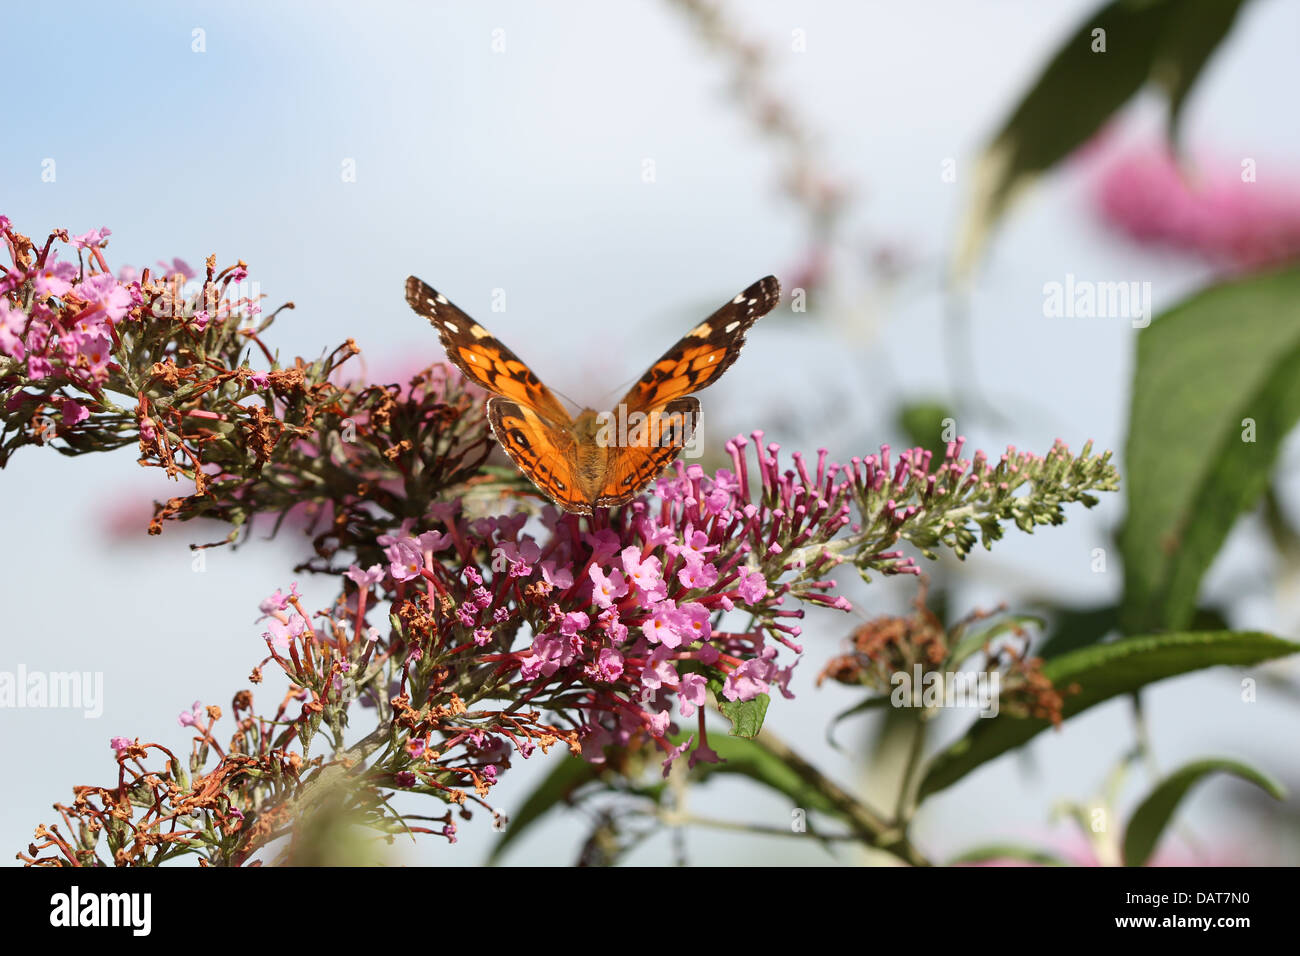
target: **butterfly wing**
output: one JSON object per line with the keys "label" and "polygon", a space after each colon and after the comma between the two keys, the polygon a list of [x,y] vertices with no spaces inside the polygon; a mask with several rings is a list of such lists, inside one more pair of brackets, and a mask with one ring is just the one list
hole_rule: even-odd
{"label": "butterfly wing", "polygon": [[780,285],[775,277],[769,276],[758,281],[724,305],[685,336],[650,367],[622,400],[628,409],[649,413],[675,399],[700,390],[715,382],[738,357],[748,329],[780,301]]}
{"label": "butterfly wing", "polygon": [[713,313],[656,361],[624,397],[621,410],[629,416],[637,412],[657,421],[679,423],[675,429],[661,428],[656,441],[637,443],[611,449],[603,488],[595,503],[607,507],[629,501],[673,462],[690,440],[699,421],[700,407],[698,400],[688,395],[715,382],[738,357],[748,329],[780,301],[780,282],[771,275],[755,283]]}
{"label": "butterfly wing", "polygon": [[487,401],[488,418],[497,441],[519,468],[543,494],[567,511],[590,514],[592,510],[577,470],[578,457],[576,441],[569,430],[549,422],[529,406],[504,397],[496,396]]}
{"label": "butterfly wing", "polygon": [[571,420],[566,410],[524,362],[485,329],[447,299],[415,276],[406,279],[405,298],[415,312],[425,317],[437,331],[449,360],[471,380],[490,392],[510,399],[533,409],[543,417],[559,425],[568,425]]}
{"label": "butterfly wing", "polygon": [[638,494],[678,457],[682,449],[690,440],[698,424],[700,413],[700,402],[693,397],[674,398],[660,409],[662,425],[656,433],[651,431],[652,440],[609,449],[608,465],[603,480],[603,488],[595,502],[596,506],[607,507],[623,504]]}

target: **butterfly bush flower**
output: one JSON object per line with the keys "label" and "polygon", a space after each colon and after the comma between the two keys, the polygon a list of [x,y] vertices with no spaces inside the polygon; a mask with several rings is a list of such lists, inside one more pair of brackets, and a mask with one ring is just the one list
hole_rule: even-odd
{"label": "butterfly bush flower", "polygon": [[[332,605],[309,608],[296,584],[268,590],[249,638],[259,657],[248,678],[257,687],[271,668],[288,680],[288,689],[260,710],[250,688],[233,695],[230,716],[197,702],[178,721],[193,737],[188,759],[163,745],[116,736],[117,784],[83,789],[75,805],[58,807],[78,832],[44,828],[23,858],[29,862],[160,862],[184,852],[230,866],[246,862],[290,822],[308,819],[346,767],[348,808],[381,831],[428,833],[455,840],[458,824],[480,810],[505,820],[489,799],[514,762],[562,747],[594,765],[621,768],[632,753],[653,751],[664,770],[720,760],[709,736],[761,720],[769,697],[790,697],[789,680],[805,651],[801,626],[807,611],[849,611],[834,579],[848,565],[864,575],[918,574],[917,557],[992,545],[1009,523],[1026,530],[1063,520],[1063,507],[1117,486],[1109,455],[1073,454],[1059,442],[1044,456],[1016,451],[964,458],[960,439],[941,454],[887,448],[843,462],[785,452],[758,432],[726,443],[727,468],[677,463],[647,491],[589,517],[534,504],[525,478],[488,462],[495,448],[479,389],[440,364],[383,385],[359,380],[345,364],[359,350],[351,340],[320,359],[281,363],[262,338],[275,316],[233,287],[248,277],[245,263],[194,270],[176,258],[158,276],[108,268],[105,228],[35,244],[0,219],[12,266],[0,274],[0,466],[17,448],[50,444],[71,455],[132,445],[185,490],[156,504],[148,531],[198,516],[228,524],[232,543],[258,529],[295,529],[311,541],[301,570],[338,585]],[[407,821],[388,804],[394,788],[441,802],[446,813]],[[1007,675],[1024,681],[1027,707],[1051,703],[1031,667],[1007,664]]]}

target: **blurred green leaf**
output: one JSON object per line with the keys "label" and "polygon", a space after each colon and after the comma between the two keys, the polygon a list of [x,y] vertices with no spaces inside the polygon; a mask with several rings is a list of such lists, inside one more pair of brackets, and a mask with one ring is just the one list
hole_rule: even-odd
{"label": "blurred green leaf", "polygon": [[907,404],[900,408],[897,417],[897,424],[906,436],[910,445],[922,447],[941,459],[946,452],[947,441],[943,439],[946,421],[955,421],[955,416],[949,407],[937,401],[921,401]]}
{"label": "blurred green leaf", "polygon": [[[1201,579],[1240,513],[1254,505],[1265,490],[1281,443],[1300,417],[1300,269],[1290,269],[1211,287],[1163,314],[1139,335],[1125,467],[1129,512],[1119,537],[1125,571],[1125,591],[1120,620],[1125,633],[1184,629],[1191,619]],[[1244,421],[1254,422],[1249,442]]]}
{"label": "blurred green leaf", "polygon": [[1046,659],[1060,656],[1071,651],[1097,643],[1118,628],[1119,610],[1117,606],[1110,605],[1093,608],[1060,608],[1053,611],[1053,625],[1047,637],[1035,650],[1035,654]]}
{"label": "blurred green leaf", "polygon": [[1167,140],[1177,150],[1180,144],[1180,128],[1182,113],[1189,94],[1207,62],[1234,25],[1244,0],[1183,0],[1171,14],[1169,23],[1164,35],[1162,48],[1152,66],[1152,80],[1163,88],[1169,100]]}
{"label": "blurred green leaf", "polygon": [[944,665],[946,669],[954,670],[970,656],[982,650],[985,645],[1006,634],[1022,636],[1026,629],[1042,629],[1046,624],[1040,616],[1024,614],[1000,616],[988,627],[960,638],[948,656]]}
{"label": "blurred green leaf", "polygon": [[992,863],[1008,860],[1043,866],[1072,866],[1070,862],[1054,852],[1037,848],[1011,844],[991,844],[966,851],[948,861],[948,865],[983,863]]}
{"label": "blurred green leaf", "polygon": [[1284,790],[1276,781],[1248,765],[1229,759],[1205,759],[1185,765],[1161,781],[1138,807],[1130,818],[1125,831],[1123,849],[1125,866],[1143,866],[1148,862],[1161,836],[1173,817],[1180,803],[1192,788],[1211,774],[1226,773],[1255,784],[1279,801],[1285,798]]}
{"label": "blurred green leaf", "polygon": [[843,720],[855,715],[865,713],[888,704],[890,699],[889,695],[873,691],[878,696],[868,696],[863,700],[836,714],[831,720],[827,728],[826,741],[833,746],[838,746],[833,739],[833,733],[837,725]]}
{"label": "blurred green leaf", "polygon": [[[1163,634],[1128,638],[1077,650],[1045,662],[1043,672],[1059,690],[1078,683],[1080,692],[1066,696],[1062,714],[1066,720],[1112,697],[1137,690],[1159,680],[1211,666],[1254,664],[1299,652],[1300,645],[1266,633],[1225,631]],[[1022,744],[1052,725],[1048,720],[1016,717],[1004,712],[995,717],[977,720],[965,736],[935,756],[929,763],[919,791],[922,798],[950,786],[981,765]]]}
{"label": "blurred green leaf", "polygon": [[756,741],[746,738],[709,736],[709,744],[725,763],[699,763],[693,772],[696,779],[702,781],[716,775],[738,775],[747,777],[790,798],[793,807],[814,810],[846,820],[847,816],[819,790],[804,779],[791,767]]}
{"label": "blurred green leaf", "polygon": [[[967,215],[954,264],[955,275],[967,276],[980,256],[988,236],[1013,199],[1035,179],[1083,144],[1150,79],[1162,87],[1170,98],[1169,131],[1173,140],[1185,101],[1210,56],[1229,31],[1244,0],[1114,0],[1089,15],[1059,49],[984,152],[977,168],[971,209]],[[1105,52],[1094,52],[1099,30],[1104,31]]]}
{"label": "blurred green leaf", "polygon": [[517,814],[513,815],[487,860],[489,865],[497,862],[507,848],[536,822],[557,804],[564,802],[581,786],[598,778],[599,769],[584,759],[567,754],[557,754],[551,758],[554,766],[550,772],[528,797]]}
{"label": "blurred green leaf", "polygon": [[[1097,643],[1118,630],[1119,620],[1119,607],[1114,605],[1092,608],[1060,608],[1053,611],[1054,626],[1046,639],[1034,651],[1035,655],[1048,659]],[[1230,630],[1230,625],[1220,610],[1210,607],[1196,608],[1189,631],[1219,631]]]}

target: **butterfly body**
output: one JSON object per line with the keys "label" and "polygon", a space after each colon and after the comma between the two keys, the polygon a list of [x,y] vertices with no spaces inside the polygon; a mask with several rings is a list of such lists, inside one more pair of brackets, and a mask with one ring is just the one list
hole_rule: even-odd
{"label": "butterfly body", "polygon": [[699,324],[651,366],[611,412],[586,408],[574,419],[530,369],[490,333],[421,280],[409,276],[406,285],[407,302],[437,329],[448,358],[470,379],[488,391],[487,413],[495,438],[519,468],[548,497],[567,511],[589,514],[596,508],[626,503],[657,477],[681,452],[694,433],[699,417],[699,401],[688,394],[712,384],[737,358],[748,328],[779,301],[779,285],[773,276],[760,280]]}

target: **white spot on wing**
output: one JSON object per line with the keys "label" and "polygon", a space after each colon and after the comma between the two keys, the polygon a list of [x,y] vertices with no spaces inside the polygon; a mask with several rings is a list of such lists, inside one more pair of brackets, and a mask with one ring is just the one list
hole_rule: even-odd
{"label": "white spot on wing", "polygon": [[745,297],[744,292],[736,296],[732,301],[733,304],[738,304],[745,301]]}
{"label": "white spot on wing", "polygon": [[725,330],[727,333],[731,333],[741,325],[740,321],[734,321],[726,326]]}
{"label": "white spot on wing", "polygon": [[449,304],[447,298],[441,294],[437,294],[436,299],[437,303],[440,304],[445,305]]}
{"label": "white spot on wing", "polygon": [[470,330],[471,335],[476,339],[481,339],[489,336],[490,334],[487,330],[480,325],[474,324]]}
{"label": "white spot on wing", "polygon": [[448,320],[444,320],[443,324],[446,329],[454,333],[458,332],[459,330],[458,326],[455,323]]}

